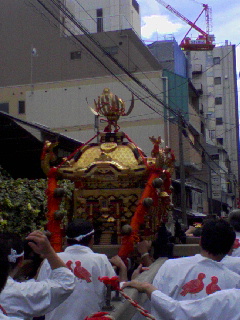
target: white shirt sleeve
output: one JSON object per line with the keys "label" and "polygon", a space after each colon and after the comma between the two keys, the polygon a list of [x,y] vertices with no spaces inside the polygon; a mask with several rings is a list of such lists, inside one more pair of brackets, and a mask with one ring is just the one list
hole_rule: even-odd
{"label": "white shirt sleeve", "polygon": [[151,309],[152,315],[156,317],[157,320],[161,319],[176,320],[214,320],[212,319],[224,320],[228,319],[235,320],[239,320],[239,307],[240,291],[237,289],[231,289],[219,291],[204,298],[196,300],[192,300],[178,301],[173,299],[169,297],[163,293],[157,290],[154,291],[151,296]]}
{"label": "white shirt sleeve", "polygon": [[159,290],[164,293],[168,295],[170,295],[170,289],[169,284],[173,283],[172,282],[172,280],[171,273],[169,273],[169,269],[168,264],[169,266],[169,261],[166,261],[160,268],[157,273],[153,281],[153,286],[154,286]]}
{"label": "white shirt sleeve", "polygon": [[18,318],[14,317],[10,317],[3,314],[0,314],[0,320],[20,320],[23,318],[16,317]]}
{"label": "white shirt sleeve", "polygon": [[64,301],[73,291],[75,287],[75,278],[71,271],[66,268],[62,267],[53,270],[49,279],[38,282],[28,281],[20,283],[12,280],[9,284],[7,283],[0,297],[0,303],[5,309],[8,315],[25,318],[26,317],[39,316],[51,311]]}

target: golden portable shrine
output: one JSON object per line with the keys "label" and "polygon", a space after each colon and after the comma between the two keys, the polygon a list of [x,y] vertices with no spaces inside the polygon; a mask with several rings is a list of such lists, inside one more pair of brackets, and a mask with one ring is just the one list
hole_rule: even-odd
{"label": "golden portable shrine", "polygon": [[[79,148],[67,158],[63,159],[60,165],[51,168],[50,164],[55,156],[53,150],[56,144],[46,141],[43,149],[41,161],[42,167],[48,178],[48,185],[47,194],[48,200],[47,227],[51,234],[51,241],[55,251],[61,251],[62,245],[62,221],[56,216],[61,200],[61,195],[57,197],[58,185],[58,179],[69,179],[74,182],[75,187],[74,194],[74,209],[73,218],[91,219],[96,231],[96,242],[102,245],[113,244],[121,245],[118,254],[122,257],[127,257],[133,250],[134,243],[141,238],[152,239],[157,230],[162,222],[166,222],[172,207],[170,198],[171,192],[171,175],[173,171],[175,157],[170,147],[160,148],[161,137],[148,137],[153,145],[151,157],[147,157],[141,149],[123,132],[119,131],[118,120],[120,116],[128,116],[135,105],[133,97],[129,110],[125,113],[125,102],[105,88],[103,92],[94,103],[93,113],[106,118],[107,125],[103,132],[99,132],[90,140]],[[98,143],[91,142],[98,136]]]}

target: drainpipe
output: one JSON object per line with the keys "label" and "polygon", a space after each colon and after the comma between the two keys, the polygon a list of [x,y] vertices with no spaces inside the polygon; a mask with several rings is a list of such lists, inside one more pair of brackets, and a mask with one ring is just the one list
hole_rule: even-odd
{"label": "drainpipe", "polygon": [[129,50],[130,52],[129,45],[129,35],[125,34],[124,33],[123,35],[121,30],[120,37],[124,37],[127,38],[127,69],[130,73],[129,66]]}
{"label": "drainpipe", "polygon": [[[166,117],[167,119],[165,123],[166,123],[165,134],[165,146],[169,146],[170,148],[170,132],[169,115],[169,109],[166,109]],[[168,81],[168,77],[162,77],[160,78],[164,80],[164,102],[167,107],[168,107],[169,102],[168,89],[169,86]]]}

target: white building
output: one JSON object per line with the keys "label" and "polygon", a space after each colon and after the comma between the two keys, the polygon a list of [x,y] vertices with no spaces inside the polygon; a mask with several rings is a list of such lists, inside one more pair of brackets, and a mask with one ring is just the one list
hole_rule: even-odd
{"label": "white building", "polygon": [[[77,21],[82,25],[91,33],[113,31],[117,30],[132,29],[140,36],[141,32],[139,5],[136,0],[100,0],[96,1],[86,0],[82,0],[81,3],[71,0],[62,0],[63,7],[65,6],[74,16]],[[63,23],[66,28],[71,30],[75,35],[80,35],[84,33],[72,23],[70,16],[69,18],[62,14]],[[62,31],[68,35],[69,33],[65,30]]]}
{"label": "white building", "polygon": [[[210,145],[217,147],[219,156],[214,155],[218,165],[214,170],[218,170],[219,180],[218,188],[214,185],[213,199],[223,202],[222,194],[229,193],[230,199],[226,201],[230,208],[232,205],[232,192],[236,189],[239,176],[239,127],[238,108],[237,91],[236,68],[236,54],[235,45],[229,45],[227,41],[224,46],[215,47],[212,51],[195,51],[190,53],[188,57],[191,64],[192,81],[196,88],[201,94],[201,99],[200,101],[203,114],[205,118],[206,136],[206,142]],[[224,170],[220,169],[224,167]]]}

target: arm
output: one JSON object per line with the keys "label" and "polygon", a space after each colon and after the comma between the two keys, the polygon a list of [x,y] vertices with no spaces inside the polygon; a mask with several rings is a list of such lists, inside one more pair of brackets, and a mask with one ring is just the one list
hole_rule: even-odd
{"label": "arm", "polygon": [[54,309],[70,296],[75,287],[75,278],[71,271],[66,268],[58,268],[53,270],[50,279],[44,280],[39,282],[33,281],[28,281],[20,283],[14,281],[8,282],[0,297],[0,303],[6,310],[9,316],[14,316],[22,318],[38,317]]}
{"label": "arm", "polygon": [[143,267],[141,263],[134,271],[132,274],[131,279],[132,280],[133,280],[143,272],[146,271],[150,270],[149,269],[148,267]]}
{"label": "arm", "polygon": [[140,292],[146,293],[151,301],[151,314],[157,318],[155,319],[182,320],[189,320],[196,319],[194,320],[213,319],[228,319],[237,320],[239,317],[239,303],[240,293],[238,289],[232,289],[219,291],[204,298],[195,300],[176,301],[155,288],[155,287],[148,283],[142,283],[134,280],[124,284],[122,288],[129,286],[136,289]]}
{"label": "arm", "polygon": [[33,231],[35,232],[30,233],[26,239],[29,240],[29,245],[37,254],[41,254],[42,257],[48,260],[50,266],[52,270],[62,267],[66,267],[65,263],[59,258],[50,244],[47,237],[42,232],[38,231]]}
{"label": "arm", "polygon": [[46,280],[38,282],[28,281],[20,283],[16,282],[11,279],[10,278],[0,297],[0,302],[4,307],[9,315],[24,318],[28,317],[39,316],[51,311],[64,301],[73,291],[75,287],[75,277],[53,250],[46,236],[39,231],[35,231],[26,238],[31,242],[29,244],[36,253],[40,254],[48,260],[44,262],[43,266],[49,262],[52,269],[51,276]]}
{"label": "arm", "polygon": [[137,244],[137,250],[141,256],[141,262],[144,267],[146,267],[150,266],[153,262],[153,261],[149,253],[149,252],[151,248],[152,242],[150,241],[144,240],[138,243]]}
{"label": "arm", "polygon": [[239,317],[239,294],[238,289],[230,289],[216,292],[204,298],[196,300],[177,301],[171,298],[164,294],[160,291],[154,291],[151,296],[151,309],[152,313],[156,318],[172,320],[190,320],[194,319],[197,320],[222,319],[226,319],[237,320]]}
{"label": "arm", "polygon": [[113,257],[109,260],[109,261],[118,268],[119,268],[119,278],[120,282],[125,281],[127,281],[128,280],[127,275],[127,268],[122,259],[117,255]]}
{"label": "arm", "polygon": [[150,284],[151,283],[137,281],[135,280],[131,280],[133,281],[126,282],[123,284],[122,289],[124,289],[126,287],[131,287],[137,289],[139,292],[146,293],[149,299],[151,300],[151,295],[157,288]]}

